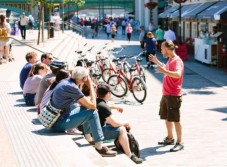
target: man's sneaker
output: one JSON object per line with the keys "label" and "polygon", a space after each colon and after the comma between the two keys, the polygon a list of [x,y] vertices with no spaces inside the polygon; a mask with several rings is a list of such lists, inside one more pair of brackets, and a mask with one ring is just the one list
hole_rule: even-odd
{"label": "man's sneaker", "polygon": [[143,161],[142,159],[137,157],[137,156],[133,154],[133,155],[129,158],[137,164],[141,164]]}
{"label": "man's sneaker", "polygon": [[157,143],[160,145],[173,145],[175,141],[174,139],[168,139],[168,137],[167,137],[165,138],[164,139],[164,140],[160,142]]}
{"label": "man's sneaker", "polygon": [[112,157],[117,155],[117,152],[116,151],[112,151],[112,150],[105,146],[103,146],[101,150],[96,149],[96,151],[104,157]]}
{"label": "man's sneaker", "polygon": [[176,152],[182,150],[184,148],[183,144],[177,142],[174,147],[170,149],[170,152]]}

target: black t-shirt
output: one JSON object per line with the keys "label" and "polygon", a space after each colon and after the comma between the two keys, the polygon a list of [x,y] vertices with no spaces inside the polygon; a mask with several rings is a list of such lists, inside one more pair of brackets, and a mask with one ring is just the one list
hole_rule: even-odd
{"label": "black t-shirt", "polygon": [[108,117],[112,114],[111,111],[111,110],[104,100],[97,98],[96,103],[97,101],[97,107],[100,120],[100,121],[102,128],[105,124],[107,116]]}

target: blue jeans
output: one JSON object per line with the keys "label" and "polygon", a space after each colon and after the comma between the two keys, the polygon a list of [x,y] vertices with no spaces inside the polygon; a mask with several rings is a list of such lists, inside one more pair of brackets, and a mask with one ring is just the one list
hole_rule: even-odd
{"label": "blue jeans", "polygon": [[120,127],[114,127],[108,124],[107,123],[104,127],[103,125],[102,131],[103,129],[104,139],[104,140],[108,140],[115,139],[120,135]]}
{"label": "blue jeans", "polygon": [[98,142],[103,140],[104,138],[102,129],[100,123],[99,116],[97,110],[87,109],[83,107],[77,105],[77,103],[72,103],[68,109],[63,113],[62,117],[60,117],[51,129],[51,130],[56,131],[63,131],[67,130],[72,129],[81,125],[83,125],[84,132],[85,134],[89,134],[92,133],[92,135],[94,142]]}

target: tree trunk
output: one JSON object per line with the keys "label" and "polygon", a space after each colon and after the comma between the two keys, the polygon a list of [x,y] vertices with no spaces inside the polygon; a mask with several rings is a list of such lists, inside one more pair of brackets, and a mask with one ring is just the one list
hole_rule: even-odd
{"label": "tree trunk", "polygon": [[40,41],[40,34],[41,20],[41,6],[39,6],[38,9],[39,9],[38,18],[38,32],[37,45],[39,45]]}
{"label": "tree trunk", "polygon": [[44,6],[43,4],[41,10],[42,8],[42,13],[41,11],[42,15],[42,42],[44,42]]}

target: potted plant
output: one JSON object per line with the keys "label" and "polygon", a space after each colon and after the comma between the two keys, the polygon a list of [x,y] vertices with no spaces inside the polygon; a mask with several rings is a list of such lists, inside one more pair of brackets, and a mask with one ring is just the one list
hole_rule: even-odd
{"label": "potted plant", "polygon": [[145,3],[144,6],[145,7],[146,7],[150,10],[154,9],[157,5],[159,3],[155,2],[152,2],[154,1],[150,0],[150,2]]}

